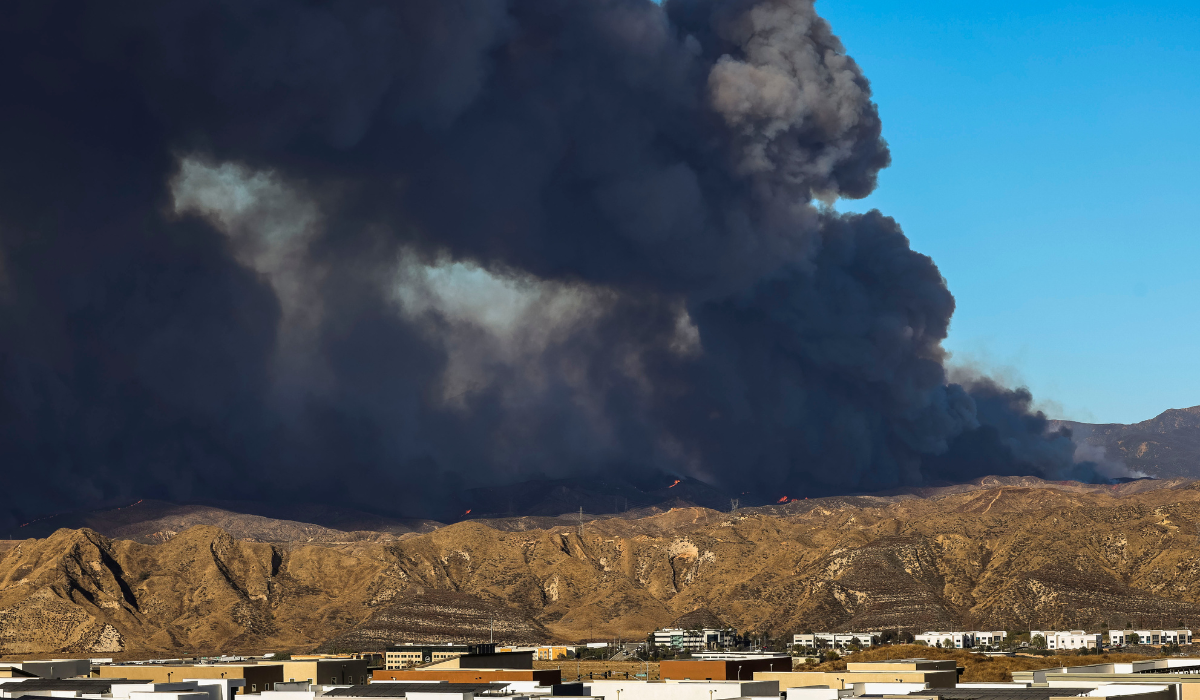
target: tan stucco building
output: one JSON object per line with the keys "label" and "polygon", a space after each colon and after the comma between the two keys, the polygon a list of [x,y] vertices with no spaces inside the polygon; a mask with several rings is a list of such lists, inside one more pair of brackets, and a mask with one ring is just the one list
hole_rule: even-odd
{"label": "tan stucco building", "polygon": [[202,664],[190,665],[142,664],[119,664],[99,666],[99,678],[110,678],[148,680],[157,683],[167,683],[193,679],[216,679],[221,678],[244,679],[246,683],[242,692],[251,693],[258,693],[264,690],[273,690],[274,684],[284,680],[283,666],[279,663],[268,664]]}
{"label": "tan stucco building", "polygon": [[777,680],[780,689],[814,686],[827,686],[834,689],[845,689],[853,684],[866,682],[887,683],[901,682],[910,683],[927,683],[929,688],[954,688],[957,682],[959,673],[954,660],[904,659],[900,660],[873,662],[850,662],[844,671],[821,672],[811,671],[776,672],[754,672],[754,680]]}
{"label": "tan stucco building", "polygon": [[367,660],[344,657],[291,660],[281,661],[283,669],[283,682],[306,682],[318,684],[341,685],[365,684],[370,676]]}

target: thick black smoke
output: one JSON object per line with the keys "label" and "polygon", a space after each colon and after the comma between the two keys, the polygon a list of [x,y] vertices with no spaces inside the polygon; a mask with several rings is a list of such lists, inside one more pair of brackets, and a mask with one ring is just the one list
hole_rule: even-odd
{"label": "thick black smoke", "polygon": [[273,0],[82,3],[29,0],[0,5],[0,455],[10,494],[9,519],[139,497],[322,500],[415,515],[446,515],[461,489],[546,475],[666,472],[696,477],[738,491],[803,494],[846,492],[993,474],[1088,475],[1093,464],[1075,465],[1068,435],[1047,435],[1027,396],[983,381],[967,387],[948,382],[941,348],[955,304],[932,260],[912,250],[896,222],[880,214],[839,215],[815,202],[866,196],[890,158],[867,80],[808,0],[448,0],[288,2]]}

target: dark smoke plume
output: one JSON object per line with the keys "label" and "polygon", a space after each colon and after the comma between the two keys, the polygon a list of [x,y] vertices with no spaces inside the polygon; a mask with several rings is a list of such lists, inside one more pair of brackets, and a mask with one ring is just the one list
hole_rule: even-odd
{"label": "dark smoke plume", "polygon": [[142,497],[322,500],[410,515],[447,516],[464,488],[593,473],[688,475],[735,491],[819,495],[999,474],[1093,477],[1094,464],[1075,464],[1069,435],[1048,435],[1028,396],[981,380],[968,386],[948,382],[941,348],[955,304],[932,260],[912,250],[896,222],[878,213],[840,216],[818,202],[867,196],[890,158],[866,78],[807,0],[413,0],[390,2],[247,0],[84,3],[29,0],[0,5],[0,452],[12,502],[7,519]]}

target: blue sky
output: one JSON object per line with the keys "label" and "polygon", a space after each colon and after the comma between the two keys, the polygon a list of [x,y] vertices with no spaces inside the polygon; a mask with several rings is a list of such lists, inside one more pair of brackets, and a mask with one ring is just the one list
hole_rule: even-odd
{"label": "blue sky", "polygon": [[1135,422],[1170,408],[1200,405],[1200,45],[1200,3],[1144,2],[1074,4],[1059,2],[820,0],[816,5],[871,80],[894,158],[877,191],[866,200],[838,202],[838,210],[855,211],[877,208],[900,221],[915,248],[934,257],[958,302],[947,346],[957,362],[971,363],[1030,388],[1051,416],[1102,422]]}

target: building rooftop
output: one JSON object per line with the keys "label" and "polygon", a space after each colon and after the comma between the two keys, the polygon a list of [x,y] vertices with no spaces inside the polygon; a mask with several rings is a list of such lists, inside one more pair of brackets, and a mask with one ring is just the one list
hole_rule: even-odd
{"label": "building rooftop", "polygon": [[1093,688],[1058,688],[1036,687],[1012,688],[967,688],[943,688],[914,691],[908,695],[926,697],[936,696],[941,700],[1049,700],[1053,697],[1064,697],[1085,695],[1092,692]]}
{"label": "building rooftop", "polygon": [[34,679],[18,682],[8,682],[0,683],[0,692],[25,691],[80,691],[88,693],[110,693],[112,684],[135,684],[152,683],[147,679],[89,678],[83,679]]}
{"label": "building rooftop", "polygon": [[381,682],[377,681],[368,685],[359,685],[330,689],[323,696],[346,697],[404,697],[409,692],[438,693],[453,693],[457,694],[472,693],[476,695],[491,694],[501,694],[509,684],[504,682],[488,683],[433,683]]}

